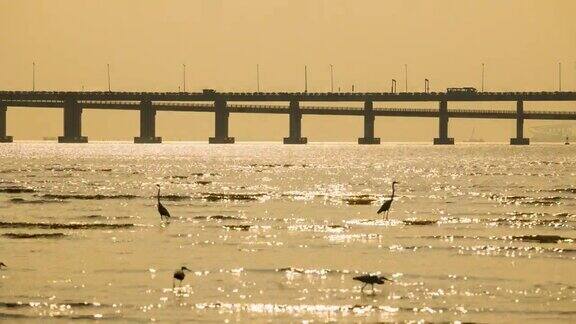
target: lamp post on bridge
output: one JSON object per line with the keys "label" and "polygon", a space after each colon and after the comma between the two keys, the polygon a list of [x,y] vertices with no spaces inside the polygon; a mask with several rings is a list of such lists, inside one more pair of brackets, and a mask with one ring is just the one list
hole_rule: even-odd
{"label": "lamp post on bridge", "polygon": [[304,73],[305,83],[305,93],[309,92],[308,91],[308,84],[307,80],[308,82],[307,75],[307,65],[305,65]]}
{"label": "lamp post on bridge", "polygon": [[481,92],[484,92],[484,85],[485,69],[485,65],[486,64],[482,63],[482,68],[481,85]]}
{"label": "lamp post on bridge", "polygon": [[107,71],[108,87],[108,92],[111,92],[110,77],[110,64],[107,64]]}
{"label": "lamp post on bridge", "polygon": [[260,92],[260,85],[259,68],[259,64],[257,64],[256,67],[256,74],[257,88],[257,92]]}
{"label": "lamp post on bridge", "polygon": [[183,92],[186,92],[186,64],[181,65],[183,66]]}
{"label": "lamp post on bridge", "polygon": [[33,62],[32,67],[32,91],[35,91],[35,62]]}
{"label": "lamp post on bridge", "polygon": [[334,92],[334,87],[333,70],[333,66],[334,65],[330,64],[330,70],[331,86],[331,92]]}
{"label": "lamp post on bridge", "polygon": [[562,75],[561,62],[558,63],[559,79],[559,91],[562,91]]}

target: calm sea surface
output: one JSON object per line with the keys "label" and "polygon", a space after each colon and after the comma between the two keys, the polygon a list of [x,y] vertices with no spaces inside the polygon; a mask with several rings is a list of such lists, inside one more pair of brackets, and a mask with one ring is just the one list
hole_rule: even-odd
{"label": "calm sea surface", "polygon": [[[341,322],[450,321],[483,322],[576,322],[576,146],[536,145],[525,147],[485,144],[439,147],[411,144],[360,146],[353,144],[315,144],[299,146],[263,143],[222,146],[192,143],[141,145],[117,143],[68,144],[36,143],[0,144],[0,258],[8,267],[0,270],[0,321],[93,320],[137,321],[264,322],[336,321]],[[395,281],[377,288],[374,295],[362,294],[354,275],[379,272]],[[389,222],[374,213],[389,194],[392,180],[400,181]],[[169,223],[161,223],[156,208],[156,184],[162,184],[162,200],[173,216]],[[182,265],[192,269],[180,288],[172,290],[172,273]]]}

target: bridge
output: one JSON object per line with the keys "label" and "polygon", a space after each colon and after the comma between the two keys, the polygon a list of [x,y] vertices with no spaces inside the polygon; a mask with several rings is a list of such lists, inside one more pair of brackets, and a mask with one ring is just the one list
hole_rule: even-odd
{"label": "bridge", "polygon": [[[529,139],[524,137],[523,124],[525,119],[546,120],[576,120],[576,111],[524,111],[524,101],[576,101],[576,92],[435,92],[413,93],[273,93],[258,92],[254,93],[220,92],[206,90],[202,92],[95,92],[0,91],[0,142],[12,142],[13,138],[6,135],[6,112],[8,107],[47,108],[62,108],[64,115],[64,134],[57,139],[61,143],[85,143],[88,139],[81,133],[82,109],[135,110],[140,111],[140,136],[134,138],[135,143],[161,143],[161,137],[156,136],[155,125],[156,111],[205,112],[215,113],[215,136],[209,139],[209,143],[221,144],[234,143],[234,138],[228,135],[228,121],[230,113],[250,113],[289,114],[289,136],[283,139],[285,144],[307,144],[307,138],[301,136],[301,123],[302,115],[331,115],[364,116],[364,136],[358,139],[358,144],[379,144],[381,139],[374,137],[375,116],[416,117],[439,118],[439,136],[433,140],[434,144],[453,144],[454,140],[448,136],[448,124],[450,118],[516,119],[516,137],[509,140],[512,145],[529,145]],[[458,102],[516,102],[516,110],[506,109],[448,109],[449,101]],[[374,102],[438,102],[438,109],[422,108],[396,108],[374,107]],[[364,108],[334,106],[299,105],[303,102],[364,102]],[[254,104],[254,102],[287,102],[283,105]],[[231,102],[250,102],[244,104]]]}

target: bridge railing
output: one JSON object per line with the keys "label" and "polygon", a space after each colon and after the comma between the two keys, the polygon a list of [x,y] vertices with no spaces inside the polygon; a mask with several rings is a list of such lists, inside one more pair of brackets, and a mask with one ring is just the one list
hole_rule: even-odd
{"label": "bridge railing", "polygon": [[[472,114],[495,115],[515,115],[517,110],[507,109],[460,109],[448,109],[448,114]],[[286,105],[237,104],[228,105],[231,111],[238,110],[256,111],[263,110],[285,111],[290,107]],[[88,106],[93,105],[99,107],[113,106],[136,107],[139,105],[139,101],[113,100],[80,100],[79,103]],[[375,107],[373,110],[376,114],[381,113],[437,113],[439,109],[433,108],[411,108],[389,107]],[[301,110],[309,111],[330,112],[330,111],[339,112],[348,111],[354,114],[357,114],[363,111],[363,107],[345,107],[323,106],[300,106]],[[63,105],[65,101],[45,99],[46,100],[3,100],[9,105],[25,106],[28,105],[35,106],[44,104],[51,107],[55,105]],[[180,107],[201,108],[204,110],[213,108],[213,104],[209,103],[171,102],[154,101],[153,105],[159,107]],[[557,115],[559,116],[576,115],[575,111],[557,110],[546,111],[538,110],[528,110],[523,113],[528,116],[533,115]]]}

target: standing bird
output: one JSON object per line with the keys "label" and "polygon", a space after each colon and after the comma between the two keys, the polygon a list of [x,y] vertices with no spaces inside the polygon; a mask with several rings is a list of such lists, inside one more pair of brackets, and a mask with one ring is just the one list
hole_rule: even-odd
{"label": "standing bird", "polygon": [[175,285],[174,279],[179,280],[179,286],[181,286],[182,282],[185,278],[185,271],[191,272],[191,270],[184,266],[182,266],[181,269],[178,270],[174,272],[173,277],[173,287],[174,289]]}
{"label": "standing bird", "polygon": [[158,187],[157,198],[157,208],[161,218],[161,220],[164,220],[164,218],[168,221],[171,216],[167,209],[164,207],[160,201],[160,186],[159,184],[155,185]]}
{"label": "standing bird", "polygon": [[383,276],[369,275],[361,275],[363,276],[358,276],[353,278],[353,280],[356,280],[361,282],[364,283],[364,284],[361,289],[362,294],[364,292],[364,288],[369,284],[371,285],[371,289],[374,294],[374,284],[384,284],[386,280],[387,281],[393,281]]}
{"label": "standing bird", "polygon": [[392,184],[392,193],[389,199],[385,201],[377,212],[377,214],[379,214],[383,212],[386,212],[386,220],[388,220],[388,214],[392,203],[394,198],[395,190],[395,184],[399,184],[399,182],[393,181]]}

